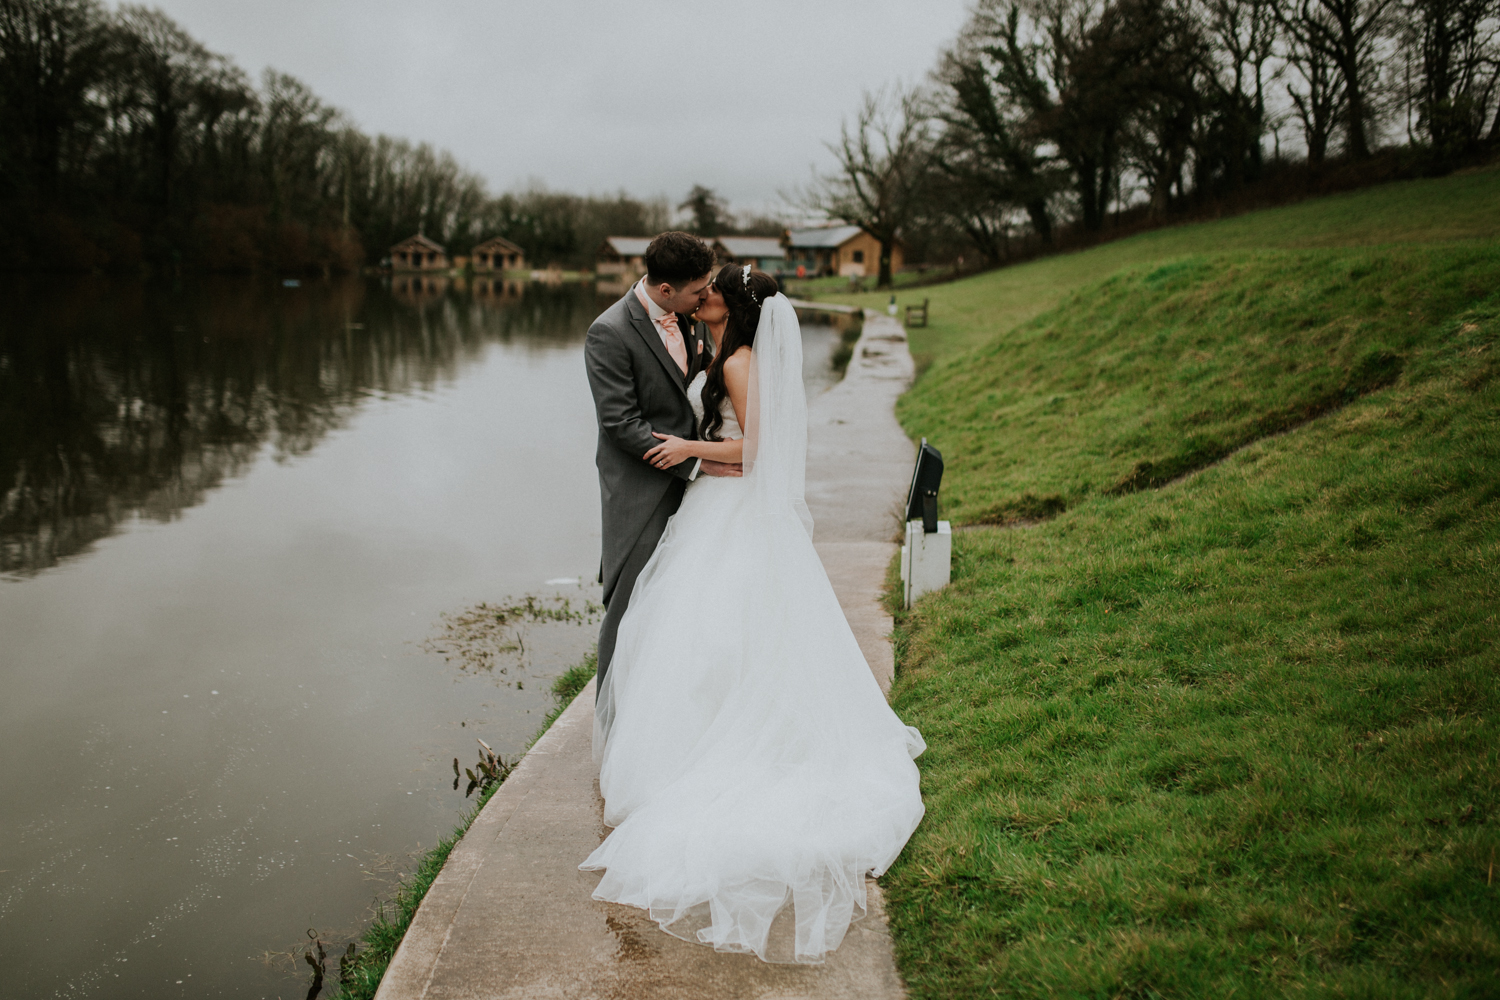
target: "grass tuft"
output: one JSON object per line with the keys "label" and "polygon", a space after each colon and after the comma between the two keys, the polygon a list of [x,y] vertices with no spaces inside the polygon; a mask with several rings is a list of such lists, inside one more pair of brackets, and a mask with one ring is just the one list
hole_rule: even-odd
{"label": "grass tuft", "polygon": [[558,701],[546,716],[543,724],[532,741],[533,744],[546,732],[573,700],[595,676],[597,669],[597,648],[588,653],[582,661],[554,679],[551,690]]}

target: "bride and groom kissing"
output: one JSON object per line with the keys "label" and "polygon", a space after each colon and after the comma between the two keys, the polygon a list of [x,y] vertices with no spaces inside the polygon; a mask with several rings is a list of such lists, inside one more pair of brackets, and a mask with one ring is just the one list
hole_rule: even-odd
{"label": "bride and groom kissing", "polygon": [[[914,759],[926,746],[890,709],[868,668],[812,543],[812,521],[804,500],[807,424],[800,329],[795,311],[772,277],[745,264],[716,268],[711,248],[689,233],[667,232],[652,240],[644,256],[648,274],[591,324],[584,359],[600,428],[596,458],[602,495],[604,620],[599,637],[594,746],[609,835],[580,867],[604,872],[593,898],[642,907],[670,934],[770,961],[821,962],[866,908],[865,875],[884,873],[924,815]],[[792,942],[771,941],[771,922],[788,902],[795,912]]]}

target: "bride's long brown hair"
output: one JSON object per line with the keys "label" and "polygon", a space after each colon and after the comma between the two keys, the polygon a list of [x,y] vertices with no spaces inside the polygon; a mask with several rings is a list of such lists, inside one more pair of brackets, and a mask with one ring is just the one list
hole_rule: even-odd
{"label": "bride's long brown hair", "polygon": [[776,279],[767,273],[753,269],[746,280],[743,265],[728,264],[719,271],[714,283],[724,300],[728,313],[725,330],[718,350],[706,373],[706,382],[702,392],[703,417],[699,433],[704,440],[719,441],[723,422],[721,405],[727,393],[723,370],[723,363],[741,347],[752,347],[759,322],[762,304],[780,290]]}

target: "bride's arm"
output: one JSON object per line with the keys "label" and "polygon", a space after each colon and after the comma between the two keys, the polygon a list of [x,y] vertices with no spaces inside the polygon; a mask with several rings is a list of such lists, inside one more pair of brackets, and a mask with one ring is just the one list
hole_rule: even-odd
{"label": "bride's arm", "polygon": [[[667,468],[691,458],[695,458],[732,464],[742,462],[743,440],[713,441],[689,440],[653,432],[653,436],[662,441],[644,455],[645,461],[659,468]],[[750,348],[742,347],[725,360],[723,368],[726,389],[738,422],[744,427],[751,360]]]}
{"label": "bride's arm", "polygon": [[[726,388],[738,423],[742,429],[746,427],[747,399],[748,387],[752,361],[751,348],[742,346],[730,357],[725,360],[723,367]],[[735,444],[742,447],[742,442],[736,441]]]}
{"label": "bride's arm", "polygon": [[692,458],[696,458],[730,464],[741,462],[742,442],[738,440],[718,441],[690,440],[655,432],[651,432],[660,442],[644,455],[644,460],[658,468],[667,468]]}

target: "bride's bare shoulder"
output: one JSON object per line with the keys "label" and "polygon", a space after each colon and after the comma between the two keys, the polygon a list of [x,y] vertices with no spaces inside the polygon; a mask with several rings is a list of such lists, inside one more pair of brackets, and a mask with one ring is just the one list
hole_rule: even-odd
{"label": "bride's bare shoulder", "polygon": [[741,374],[748,374],[751,358],[751,348],[747,346],[741,346],[729,357],[724,360],[724,368],[726,372],[733,372]]}

